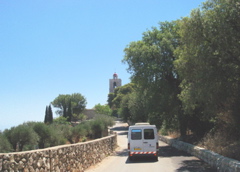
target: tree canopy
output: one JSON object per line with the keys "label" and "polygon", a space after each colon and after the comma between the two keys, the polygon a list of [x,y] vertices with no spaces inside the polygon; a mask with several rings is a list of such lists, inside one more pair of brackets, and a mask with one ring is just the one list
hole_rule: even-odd
{"label": "tree canopy", "polygon": [[181,38],[181,44],[176,52],[178,58],[175,62],[176,67],[183,80],[181,84],[182,92],[181,90],[180,98],[183,103],[185,112],[188,113],[196,113],[197,110],[201,109],[200,115],[204,118],[209,120],[214,119],[220,120],[219,119],[224,116],[232,120],[233,127],[239,125],[240,119],[240,95],[240,47],[240,34],[239,30],[240,26],[240,6],[238,0],[213,0],[205,2],[201,10],[200,8],[192,11],[191,16],[182,19],[180,32]]}
{"label": "tree canopy", "polygon": [[135,84],[135,88],[133,92],[127,96],[116,95],[118,90],[113,94],[109,96],[109,105],[119,107],[122,113],[126,113],[131,121],[147,120],[165,130],[179,130],[183,137],[188,129],[199,137],[204,136],[207,132],[223,128],[237,136],[240,130],[239,124],[240,122],[240,53],[240,34],[239,30],[240,26],[240,5],[238,0],[207,0],[200,8],[192,10],[191,15],[176,21],[166,22],[159,23],[159,27],[155,27],[143,33],[142,40],[132,42],[124,49],[125,55],[123,60],[128,66],[128,71],[131,75],[131,81]]}
{"label": "tree canopy", "polygon": [[55,98],[51,104],[56,108],[58,108],[58,110],[56,112],[57,114],[66,118],[70,121],[72,120],[72,114],[75,114],[80,115],[83,110],[85,109],[87,102],[86,103],[86,98],[79,93],[75,93],[71,94],[61,94],[57,97]]}
{"label": "tree canopy", "polygon": [[99,114],[106,115],[110,116],[112,113],[112,111],[110,107],[108,106],[110,105],[101,105],[100,103],[94,106],[94,108],[96,113]]}
{"label": "tree canopy", "polygon": [[131,78],[133,83],[137,85],[139,93],[135,93],[131,99],[131,111],[137,112],[134,108],[134,103],[140,107],[144,107],[145,110],[141,110],[138,112],[141,116],[146,111],[143,119],[148,119],[156,122],[157,118],[159,122],[157,124],[159,128],[163,120],[168,126],[173,124],[180,127],[186,125],[181,123],[180,117],[182,116],[181,103],[178,98],[180,91],[179,87],[180,81],[178,74],[173,64],[176,59],[174,52],[178,46],[180,37],[178,33],[180,21],[175,21],[171,22],[161,22],[158,29],[155,27],[148,31],[143,33],[142,41],[132,42],[125,49],[125,55],[123,62],[128,64],[128,71],[132,74]]}

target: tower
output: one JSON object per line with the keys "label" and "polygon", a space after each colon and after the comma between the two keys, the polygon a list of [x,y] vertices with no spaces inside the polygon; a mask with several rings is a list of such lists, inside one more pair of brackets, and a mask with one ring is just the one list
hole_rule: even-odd
{"label": "tower", "polygon": [[112,93],[113,93],[115,88],[121,86],[121,79],[118,79],[118,76],[115,72],[113,75],[113,79],[109,79],[109,92]]}

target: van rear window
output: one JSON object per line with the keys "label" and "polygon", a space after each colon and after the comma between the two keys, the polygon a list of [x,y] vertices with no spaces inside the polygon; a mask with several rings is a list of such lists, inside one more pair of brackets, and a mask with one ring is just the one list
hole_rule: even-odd
{"label": "van rear window", "polygon": [[154,139],[155,138],[154,135],[154,130],[152,129],[144,129],[144,139]]}
{"label": "van rear window", "polygon": [[131,139],[134,140],[141,140],[142,138],[142,130],[140,129],[133,129],[131,132]]}

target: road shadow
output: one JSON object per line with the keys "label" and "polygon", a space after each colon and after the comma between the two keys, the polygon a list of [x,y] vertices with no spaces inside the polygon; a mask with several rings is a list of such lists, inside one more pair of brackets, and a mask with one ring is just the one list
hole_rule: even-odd
{"label": "road shadow", "polygon": [[125,163],[126,164],[131,164],[146,163],[154,163],[159,162],[153,157],[146,157],[142,156],[144,157],[134,157],[133,161],[132,159],[131,161],[128,157]]}
{"label": "road shadow", "polygon": [[128,134],[127,130],[126,132],[118,132],[117,135],[128,135]]}
{"label": "road shadow", "polygon": [[126,156],[127,158],[128,154],[128,149],[125,149],[121,151],[116,151],[114,155],[117,156],[123,156],[121,157],[125,156],[124,157]]}
{"label": "road shadow", "polygon": [[183,151],[181,151],[173,147],[166,145],[168,146],[160,146],[159,151],[159,157],[163,157],[161,158],[168,157],[176,157],[180,156],[189,157],[193,155],[187,153]]}
{"label": "road shadow", "polygon": [[128,131],[129,126],[122,126],[118,127],[114,127],[109,130],[113,131]]}
{"label": "road shadow", "polygon": [[129,160],[128,155],[128,149],[125,149],[121,151],[116,151],[113,156],[127,157],[126,158],[126,162],[125,162],[126,164],[139,163],[151,163],[158,162],[152,157],[134,157],[134,158],[133,160]]}
{"label": "road shadow", "polygon": [[202,162],[204,161],[198,160],[186,160],[181,163],[182,167],[181,167],[175,171],[178,172],[187,172],[185,171],[194,172],[217,172],[217,170],[212,168],[211,168],[209,164]]}

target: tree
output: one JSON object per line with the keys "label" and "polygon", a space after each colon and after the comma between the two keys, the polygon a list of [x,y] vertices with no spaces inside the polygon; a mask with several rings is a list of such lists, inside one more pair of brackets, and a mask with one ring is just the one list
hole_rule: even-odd
{"label": "tree", "polygon": [[48,115],[49,111],[48,110],[48,106],[46,106],[45,115],[44,122],[45,124],[48,123]]}
{"label": "tree", "polygon": [[44,123],[47,124],[51,124],[53,121],[53,114],[52,110],[51,105],[47,106],[46,107],[45,114]]}
{"label": "tree", "polygon": [[98,104],[94,106],[95,112],[98,114],[106,115],[110,116],[112,114],[112,110],[110,109],[109,105],[104,105]]}
{"label": "tree", "polygon": [[56,97],[52,103],[53,106],[58,109],[56,112],[57,114],[66,118],[69,120],[71,120],[72,114],[77,114],[77,115],[81,114],[81,113],[85,108],[87,103],[85,97],[83,96],[79,93],[74,93],[70,95],[69,94],[63,95],[60,94],[57,98]]}
{"label": "tree", "polygon": [[60,124],[69,125],[70,123],[69,124],[68,119],[62,116],[60,116],[58,117],[53,120],[54,125],[55,124]]}
{"label": "tree", "polygon": [[72,143],[76,143],[80,142],[80,139],[86,136],[87,131],[86,130],[84,127],[84,125],[80,124],[77,125],[71,128],[71,134],[72,132],[71,137]]}
{"label": "tree", "polygon": [[[239,60],[240,52],[239,45],[240,35],[239,31],[240,25],[240,9],[238,0],[231,0],[227,1],[221,0],[210,0],[203,4],[202,9],[193,10],[190,17],[183,18],[180,26],[181,43],[176,52],[178,59],[175,63],[177,69],[183,80],[181,84],[182,90],[180,96],[185,113],[190,114],[190,118],[194,117],[199,119],[198,121],[204,121],[212,125],[210,121],[216,121],[221,129],[224,125],[228,125],[235,134],[239,133],[240,129],[239,125],[240,121],[240,105],[240,58]],[[203,126],[210,126],[208,125],[201,125],[201,130]],[[200,125],[199,128],[194,130],[200,130]]]}
{"label": "tree", "polygon": [[108,104],[109,106],[112,110],[112,116],[117,116],[117,113],[120,112],[121,101],[123,100],[124,96],[125,96],[130,93],[134,90],[135,86],[133,83],[130,83],[123,86],[119,87],[118,87],[114,89],[114,93],[109,93],[108,98]]}
{"label": "tree", "polygon": [[131,103],[132,112],[138,110],[133,106],[141,105],[147,110],[146,115],[143,110],[139,115],[147,116],[147,120],[151,119],[154,123],[161,124],[164,120],[168,127],[169,126],[179,127],[182,135],[185,135],[186,129],[186,124],[183,119],[183,113],[181,105],[181,102],[178,97],[180,91],[179,85],[181,81],[173,64],[176,58],[174,52],[180,43],[179,42],[180,37],[178,33],[179,29],[179,21],[174,21],[170,22],[160,22],[159,29],[154,27],[153,29],[144,33],[141,41],[132,42],[124,49],[125,55],[123,62],[128,64],[128,71],[131,75],[132,82],[135,83],[138,89],[134,96],[137,98],[132,98]]}
{"label": "tree", "polygon": [[10,143],[12,144],[13,150],[18,151],[18,150],[21,151],[24,149],[24,146],[31,145],[31,148],[26,148],[28,151],[28,149],[32,149],[34,145],[37,145],[39,138],[39,137],[35,131],[33,130],[32,126],[30,126],[25,123],[26,124],[22,124],[16,127],[13,127],[9,130],[5,130],[4,133],[7,137]]}
{"label": "tree", "polygon": [[0,131],[0,153],[7,153],[12,151],[11,145],[6,136]]}
{"label": "tree", "polygon": [[68,122],[71,122],[72,120],[73,115],[72,114],[72,104],[71,106],[72,102],[71,104],[71,98],[68,105],[67,114],[68,119],[67,117]]}
{"label": "tree", "polygon": [[52,110],[51,105],[49,105],[48,112],[48,116],[49,120],[48,118],[50,124],[53,123],[53,114]]}
{"label": "tree", "polygon": [[109,116],[105,115],[97,115],[93,120],[89,121],[92,135],[94,139],[99,138],[101,138],[103,136],[103,132],[108,130],[108,126],[112,126],[114,123],[113,118]]}
{"label": "tree", "polygon": [[146,97],[145,97],[144,93],[136,90],[135,91],[130,94],[129,93],[128,108],[129,112],[131,116],[130,120],[132,123],[141,122],[147,122],[148,120],[148,110],[146,106],[147,104],[145,100]]}
{"label": "tree", "polygon": [[130,95],[132,94],[126,94],[128,95],[124,96],[121,102],[120,107],[118,110],[118,113],[123,120],[124,121],[130,123],[131,123],[132,120],[133,122],[132,117],[132,116],[129,109],[129,105]]}
{"label": "tree", "polygon": [[67,139],[63,136],[66,136],[63,134],[67,131],[63,130],[67,128],[62,126],[64,125],[58,124],[51,124],[53,125],[49,125],[49,129],[50,133],[49,143],[48,146],[50,147],[60,145],[66,144]]}
{"label": "tree", "polygon": [[35,123],[33,127],[34,131],[38,134],[39,138],[38,142],[38,146],[41,150],[41,148],[45,148],[46,144],[50,142],[49,141],[50,137],[51,137],[50,132],[48,125],[45,124],[40,122],[36,122],[38,123]]}

